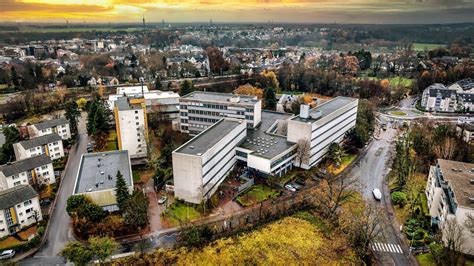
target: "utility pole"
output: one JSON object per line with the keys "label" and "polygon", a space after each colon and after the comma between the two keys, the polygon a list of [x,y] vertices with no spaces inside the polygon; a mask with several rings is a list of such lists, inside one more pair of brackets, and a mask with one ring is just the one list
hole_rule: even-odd
{"label": "utility pole", "polygon": [[145,31],[146,27],[145,18],[143,14],[142,23],[143,21],[143,28]]}

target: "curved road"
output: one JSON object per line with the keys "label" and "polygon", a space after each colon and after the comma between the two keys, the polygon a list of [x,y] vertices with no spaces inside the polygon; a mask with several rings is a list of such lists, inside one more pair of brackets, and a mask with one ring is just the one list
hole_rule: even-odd
{"label": "curved road", "polygon": [[86,114],[82,113],[78,126],[79,135],[77,143],[70,149],[68,164],[65,169],[60,187],[58,191],[56,206],[51,216],[47,233],[47,238],[44,245],[41,248],[32,258],[29,258],[21,262],[21,265],[50,265],[63,264],[65,259],[57,254],[63,249],[67,242],[75,240],[70,228],[70,218],[66,211],[66,202],[68,198],[72,194],[79,165],[82,154],[86,153],[86,147],[88,142],[89,142],[85,124],[86,122]]}

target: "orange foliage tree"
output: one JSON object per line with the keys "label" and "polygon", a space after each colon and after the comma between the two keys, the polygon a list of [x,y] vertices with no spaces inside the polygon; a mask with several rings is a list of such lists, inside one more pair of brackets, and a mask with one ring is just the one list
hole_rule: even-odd
{"label": "orange foliage tree", "polygon": [[244,95],[257,96],[258,99],[262,99],[263,97],[263,89],[258,88],[253,86],[252,85],[247,83],[248,84],[242,85],[240,85],[236,90],[235,88],[234,93],[240,95]]}

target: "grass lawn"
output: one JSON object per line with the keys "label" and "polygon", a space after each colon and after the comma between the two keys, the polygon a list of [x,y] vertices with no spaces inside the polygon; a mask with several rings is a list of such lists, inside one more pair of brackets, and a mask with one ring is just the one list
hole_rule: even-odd
{"label": "grass lawn", "polygon": [[404,116],[408,115],[404,112],[400,111],[394,111],[390,112],[390,114],[398,116]]}
{"label": "grass lawn", "polygon": [[182,222],[191,221],[197,219],[201,217],[201,213],[195,209],[192,205],[188,205],[184,203],[179,202],[175,202],[169,206],[167,210],[170,213],[166,213],[165,217],[169,219],[172,224],[176,226],[180,225],[180,221]]}
{"label": "grass lawn", "polygon": [[357,155],[355,154],[346,154],[342,159],[341,165],[336,169],[333,165],[330,165],[327,170],[333,174],[338,174],[343,171],[346,167],[356,159]]}
{"label": "grass lawn", "polygon": [[249,191],[246,192],[242,195],[238,196],[236,201],[244,207],[250,206],[263,201],[279,196],[281,193],[281,191],[267,186],[262,184],[261,184],[253,186]]}
{"label": "grass lawn", "polygon": [[[395,87],[396,86],[400,86],[400,85],[404,87],[411,88],[414,83],[414,79],[412,79],[401,77],[390,77],[392,78],[388,78],[390,85]],[[384,79],[380,79],[377,77],[363,77],[365,76],[358,78],[361,79],[375,80],[380,81]]]}
{"label": "grass lawn", "polygon": [[1,241],[0,242],[0,249],[6,249],[23,243],[25,242],[21,242],[15,238],[10,236],[10,237],[7,238]]}
{"label": "grass lawn", "polygon": [[105,147],[100,151],[111,151],[118,150],[117,139],[117,134],[115,130],[114,130],[110,132],[106,142]]}
{"label": "grass lawn", "polygon": [[0,90],[6,89],[10,87],[9,86],[8,84],[0,84]]}
{"label": "grass lawn", "polygon": [[416,255],[416,258],[420,266],[427,266],[436,265],[436,264],[432,255],[433,254],[428,253],[426,254],[424,254]]}
{"label": "grass lawn", "polygon": [[420,43],[413,43],[413,49],[416,51],[424,51],[425,49],[430,50],[432,50],[438,48],[444,48],[447,46],[444,44],[438,44]]}

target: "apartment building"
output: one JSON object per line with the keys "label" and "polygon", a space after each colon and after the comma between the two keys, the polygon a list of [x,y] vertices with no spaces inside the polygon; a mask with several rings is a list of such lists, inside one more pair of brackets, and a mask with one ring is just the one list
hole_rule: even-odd
{"label": "apartment building", "polygon": [[468,143],[474,143],[474,122],[467,122],[465,123],[458,123],[456,129],[457,134],[462,138],[462,140]]}
{"label": "apartment building", "polygon": [[31,184],[50,184],[55,183],[54,171],[51,159],[49,156],[44,154],[17,161],[0,166],[0,191],[21,185]]}
{"label": "apartment building", "polygon": [[175,197],[193,203],[198,204],[212,196],[227,175],[233,168],[237,160],[235,156],[237,145],[241,143],[246,137],[247,126],[245,120],[241,120],[226,118],[218,121],[190,140],[174,151],[172,155],[173,161],[173,165],[174,187]]}
{"label": "apartment building", "polygon": [[239,119],[245,120],[248,128],[255,128],[261,121],[261,101],[253,96],[241,96],[233,94],[209,92],[195,91],[180,98],[180,127],[182,132],[192,135],[196,135],[208,128],[224,117]]}
{"label": "apartment building", "polygon": [[[255,126],[250,127],[248,119],[222,118],[201,132],[188,142],[173,152],[173,171],[176,196],[188,202],[198,203],[209,198],[216,191],[217,187],[225,178],[235,163],[239,161],[246,165],[248,170],[255,174],[266,177],[281,176],[296,166],[307,169],[317,164],[327,152],[331,143],[342,141],[347,131],[354,127],[357,114],[358,99],[343,97],[338,97],[310,110],[308,105],[302,105],[300,116],[295,116],[291,114],[261,110],[258,116],[261,121]],[[307,155],[298,157],[298,149],[302,141],[307,143]]]}
{"label": "apartment building", "polygon": [[428,111],[450,112],[465,111],[474,111],[474,80],[470,79],[464,79],[452,84],[448,86],[438,83],[433,84],[427,87],[423,92],[421,100],[421,106]]}
{"label": "apartment building", "polygon": [[29,185],[21,185],[1,191],[0,192],[0,237],[8,236],[17,232],[25,227],[42,220],[41,208],[40,207],[38,195],[34,189]]}
{"label": "apartment building", "polygon": [[33,138],[50,134],[55,133],[59,135],[63,140],[71,139],[71,132],[69,122],[66,118],[59,118],[57,119],[49,120],[39,123],[28,126],[28,131],[30,138]]}
{"label": "apartment building", "polygon": [[[431,166],[429,173],[425,192],[431,217],[431,222],[432,226],[437,227],[443,235],[446,228],[446,222],[451,219],[455,219],[463,227],[468,215],[474,215],[474,164],[438,159],[436,166]],[[470,233],[467,229],[463,228],[463,235],[465,240],[463,253],[474,255],[474,235]]]}
{"label": "apartment building", "polygon": [[18,142],[13,145],[16,160],[21,160],[35,156],[45,154],[49,156],[53,160],[63,158],[64,154],[62,139],[56,132],[51,134],[45,135]]}
{"label": "apartment building", "polygon": [[179,100],[180,96],[176,93],[171,91],[163,91],[155,90],[149,91],[148,87],[146,86],[143,87],[143,94],[142,91],[141,86],[132,86],[130,87],[118,87],[116,94],[109,95],[108,100],[110,108],[113,109],[118,98],[123,97],[124,95],[130,98],[144,98],[146,105],[146,109],[148,113],[153,112],[157,112],[161,118],[168,120],[173,120],[177,122],[179,119]]}
{"label": "apartment building", "polygon": [[334,142],[341,142],[344,138],[346,133],[355,126],[357,115],[358,99],[345,97],[337,97],[312,109],[307,105],[301,105],[300,115],[294,117],[288,120],[287,141],[297,143],[301,140],[309,142],[310,146],[309,160],[300,162],[302,169],[308,169],[319,163],[328,151],[329,146]]}
{"label": "apartment building", "polygon": [[105,210],[110,211],[114,211],[118,210],[115,193],[117,174],[119,170],[128,186],[130,193],[133,193],[133,178],[129,154],[127,150],[115,151],[91,153],[82,154],[81,160],[76,178],[73,195],[85,195]]}
{"label": "apartment building", "polygon": [[147,148],[148,130],[146,112],[146,106],[143,98],[139,99],[132,99],[125,97],[119,97],[115,103],[114,112],[118,142],[118,146],[119,150],[128,150],[128,153],[132,159],[139,158],[143,158],[147,156]]}

